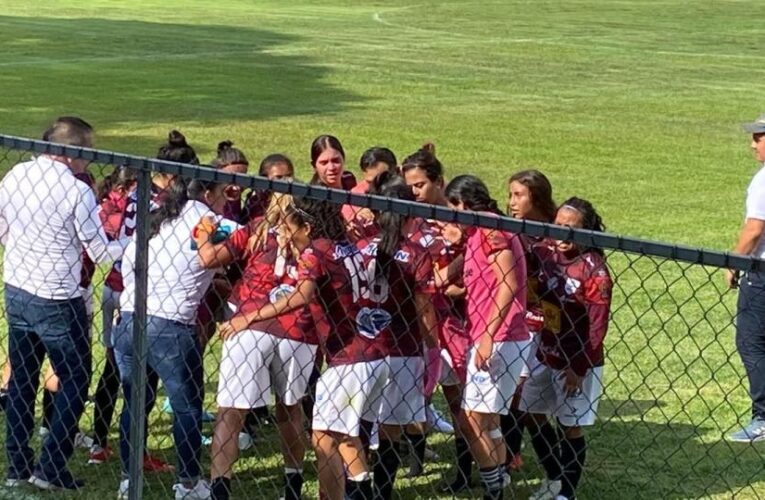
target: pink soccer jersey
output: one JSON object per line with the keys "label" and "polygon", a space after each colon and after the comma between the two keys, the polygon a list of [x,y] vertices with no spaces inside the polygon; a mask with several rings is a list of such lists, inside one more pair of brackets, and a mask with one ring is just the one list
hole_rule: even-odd
{"label": "pink soccer jersey", "polygon": [[469,228],[467,234],[464,273],[464,278],[467,294],[467,307],[470,335],[473,342],[477,342],[486,329],[487,323],[495,304],[494,299],[499,282],[490,263],[490,255],[505,250],[511,250],[514,264],[512,268],[518,287],[511,306],[495,336],[493,341],[520,341],[529,339],[528,328],[525,321],[526,303],[526,266],[522,242],[516,234],[483,228]]}

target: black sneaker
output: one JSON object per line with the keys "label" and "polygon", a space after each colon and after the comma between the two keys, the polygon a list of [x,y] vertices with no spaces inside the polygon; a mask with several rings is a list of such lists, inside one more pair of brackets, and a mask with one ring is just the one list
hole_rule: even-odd
{"label": "black sneaker", "polygon": [[62,471],[55,480],[48,480],[39,475],[34,474],[28,479],[29,483],[42,490],[68,490],[73,491],[78,490],[84,487],[84,481],[74,478],[69,471]]}

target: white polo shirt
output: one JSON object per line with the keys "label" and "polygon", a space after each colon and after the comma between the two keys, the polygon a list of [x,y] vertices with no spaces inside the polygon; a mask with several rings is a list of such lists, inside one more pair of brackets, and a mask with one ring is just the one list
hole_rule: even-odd
{"label": "white polo shirt", "polygon": [[4,282],[39,297],[48,299],[63,300],[81,296],[80,288],[82,261],[81,253],[84,247],[93,261],[99,263],[119,259],[128,240],[108,241],[100,219],[94,193],[88,185],[75,178],[69,167],[46,156],[40,156],[30,161],[16,164],[0,183],[0,241],[5,247],[3,276]]}
{"label": "white polo shirt", "polygon": [[[188,200],[177,218],[163,224],[158,234],[149,240],[147,313],[149,315],[187,324],[195,324],[197,310],[216,273],[216,269],[203,269],[200,263],[197,250],[192,248],[192,231],[203,216],[215,217],[215,213],[206,205],[198,201]],[[122,312],[133,312],[135,299],[135,242],[131,241],[124,254],[121,269],[125,288],[120,297],[120,307]]]}
{"label": "white polo shirt", "polygon": [[[765,165],[755,175],[750,183],[747,191],[746,204],[746,219],[755,219],[765,221]],[[765,237],[761,237],[760,240],[751,255],[758,258],[765,258]]]}

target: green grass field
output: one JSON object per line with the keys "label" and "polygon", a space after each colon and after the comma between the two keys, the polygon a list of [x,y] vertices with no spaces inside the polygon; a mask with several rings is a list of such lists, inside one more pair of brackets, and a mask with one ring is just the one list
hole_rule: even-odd
{"label": "green grass field", "polygon": [[[71,1],[0,1],[0,133],[38,137],[52,117],[79,113],[97,127],[97,147],[152,156],[170,128],[180,128],[207,161],[219,140],[232,139],[255,162],[276,150],[290,154],[307,180],[309,142],[319,133],[332,133],[343,139],[351,169],[366,146],[386,144],[403,157],[432,139],[449,174],[472,172],[484,178],[504,205],[506,177],[518,169],[534,166],[549,174],[559,201],[574,194],[591,199],[602,213],[611,232],[718,249],[730,248],[741,220],[745,186],[756,168],[739,125],[765,111],[760,95],[765,89],[762,43],[765,5],[753,0],[684,1],[676,0],[471,1],[405,2],[223,0],[214,4],[199,0]],[[720,438],[747,417],[747,396],[732,338],[733,293],[725,293],[719,271],[615,253],[610,261],[618,286],[608,347],[607,386],[600,424],[591,430],[591,446],[580,498],[755,498],[765,492],[762,448],[727,444]],[[281,464],[274,430],[238,463],[237,490],[240,498],[277,498]],[[449,467],[451,443],[439,435],[432,441],[445,460],[428,466],[428,476],[397,484],[402,498],[430,498]],[[86,456],[80,451],[71,463],[90,484],[80,498],[100,498],[115,494],[119,469],[116,461],[97,470],[83,466]],[[172,453],[168,416],[152,417],[150,447]],[[513,491],[524,499],[540,477],[530,447],[524,452],[527,464]],[[150,477],[146,498],[168,498],[172,477]],[[215,392],[217,344],[209,358],[208,399]],[[18,158],[12,151],[0,163],[5,170]],[[305,497],[316,494],[311,471]]]}

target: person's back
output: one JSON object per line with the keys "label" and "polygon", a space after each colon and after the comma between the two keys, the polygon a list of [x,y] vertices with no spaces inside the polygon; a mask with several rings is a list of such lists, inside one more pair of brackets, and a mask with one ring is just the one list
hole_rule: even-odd
{"label": "person's back", "polygon": [[[44,155],[15,166],[0,183],[0,240],[5,247],[4,260],[5,307],[9,325],[9,358],[13,373],[9,385],[7,416],[6,448],[9,461],[7,485],[13,487],[27,480],[41,489],[79,489],[83,483],[74,478],[65,466],[73,450],[73,440],[87,395],[91,357],[87,332],[88,316],[80,287],[83,247],[93,262],[103,262],[121,257],[125,241],[108,242],[98,215],[95,197],[87,183],[77,180],[75,175],[87,175],[87,160],[64,156]],[[54,409],[50,435],[44,440],[38,464],[33,464],[34,453],[29,445],[34,419],[34,404],[43,354],[47,354],[54,372],[58,375],[60,389],[53,399]],[[43,135],[44,140],[76,147],[91,147],[93,128],[79,117],[61,117]]]}
{"label": "person's back", "polygon": [[[39,157],[30,161],[16,165],[3,180],[0,186],[0,203],[3,207],[2,214],[8,225],[4,243],[6,248],[4,272],[4,281],[38,296],[54,299],[63,299],[77,296],[81,265],[80,255],[82,248],[81,231],[95,231],[98,226],[94,223],[88,228],[77,225],[77,216],[84,217],[83,210],[96,206],[92,190],[84,183],[77,180],[67,166],[48,157]],[[97,211],[89,212],[88,217],[98,221]]]}

